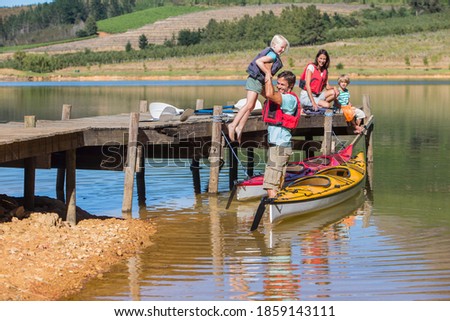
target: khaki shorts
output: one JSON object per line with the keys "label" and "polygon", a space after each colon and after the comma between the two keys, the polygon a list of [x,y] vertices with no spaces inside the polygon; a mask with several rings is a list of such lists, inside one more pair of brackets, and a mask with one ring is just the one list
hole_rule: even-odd
{"label": "khaki shorts", "polygon": [[255,92],[259,94],[263,93],[262,92],[263,87],[261,83],[257,80],[253,78],[249,77],[248,76],[245,87],[246,89],[246,90]]}
{"label": "khaki shorts", "polygon": [[266,189],[280,190],[283,184],[289,158],[292,154],[292,147],[274,146],[269,148],[268,159],[266,165],[264,176],[263,188]]}

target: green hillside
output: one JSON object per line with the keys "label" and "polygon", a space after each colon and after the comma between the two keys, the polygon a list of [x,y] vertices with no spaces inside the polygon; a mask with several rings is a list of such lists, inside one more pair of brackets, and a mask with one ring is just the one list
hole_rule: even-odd
{"label": "green hillside", "polygon": [[[81,75],[113,75],[121,77],[177,77],[181,76],[200,77],[232,77],[243,70],[248,62],[248,56],[261,49],[285,21],[290,21],[283,29],[283,34],[291,41],[291,50],[284,60],[291,69],[301,68],[306,61],[311,59],[318,48],[326,47],[332,55],[335,70],[365,76],[381,76],[401,74],[407,76],[421,75],[426,76],[434,75],[447,76],[450,70],[450,44],[447,35],[450,28],[450,12],[445,5],[437,12],[418,15],[409,6],[385,7],[370,6],[360,7],[337,4],[330,8],[340,8],[339,13],[326,11],[328,7],[321,5],[322,11],[313,5],[284,6],[282,11],[276,15],[270,11],[263,11],[253,16],[244,15],[239,19],[231,19],[223,21],[211,21],[203,28],[181,30],[179,34],[159,45],[149,43],[140,35],[134,33],[134,45],[128,44],[117,50],[95,51],[99,41],[91,41],[92,47],[84,46],[81,53],[55,53],[41,54],[16,50],[20,47],[3,48],[4,52],[15,52],[13,56],[1,62],[0,67],[6,70],[20,70],[29,75],[40,74],[45,77],[60,76],[77,77]],[[99,30],[110,33],[133,29],[167,17],[203,11],[207,8],[195,7],[160,7],[139,11],[98,22]],[[172,24],[182,23],[183,19],[171,20]],[[158,63],[156,69],[153,62],[163,60],[164,64]],[[224,17],[229,9],[221,9]],[[139,36],[139,48],[135,47]],[[199,55],[206,57],[198,60]]]}

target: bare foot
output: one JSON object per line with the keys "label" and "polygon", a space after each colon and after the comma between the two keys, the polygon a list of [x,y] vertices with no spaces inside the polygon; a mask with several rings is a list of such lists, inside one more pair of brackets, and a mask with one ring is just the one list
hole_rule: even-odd
{"label": "bare foot", "polygon": [[275,198],[277,196],[277,192],[278,191],[269,189],[267,190],[268,196],[268,198]]}
{"label": "bare foot", "polygon": [[354,132],[356,134],[360,134],[362,132],[363,128],[359,126],[356,126]]}
{"label": "bare foot", "polygon": [[230,139],[231,142],[234,142],[235,140],[235,125],[234,127],[233,123],[231,123],[227,125],[228,131],[228,135]]}

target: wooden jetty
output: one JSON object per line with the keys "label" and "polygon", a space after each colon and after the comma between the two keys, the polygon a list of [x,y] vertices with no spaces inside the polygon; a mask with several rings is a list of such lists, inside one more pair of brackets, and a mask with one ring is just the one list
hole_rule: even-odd
{"label": "wooden jetty", "polygon": [[[28,210],[34,209],[35,172],[37,168],[57,168],[56,194],[58,199],[65,201],[67,208],[66,220],[76,225],[76,169],[112,170],[125,170],[124,193],[122,210],[125,215],[131,212],[132,194],[135,178],[137,185],[139,204],[145,205],[144,158],[181,158],[190,159],[195,192],[200,193],[199,161],[203,158],[208,158],[210,165],[209,193],[218,193],[219,170],[224,162],[224,147],[235,151],[229,153],[230,178],[230,189],[237,177],[237,163],[232,156],[239,147],[247,150],[247,174],[252,175],[252,166],[253,148],[267,148],[266,127],[260,115],[251,116],[244,129],[241,145],[227,143],[225,122],[226,114],[222,114],[222,106],[214,106],[214,115],[195,115],[183,121],[178,115],[166,121],[154,121],[148,110],[148,101],[140,101],[136,112],[109,116],[102,116],[70,119],[71,105],[64,105],[60,121],[36,120],[34,116],[25,116],[24,122],[12,122],[0,124],[0,167],[19,167],[24,169],[24,207]],[[354,135],[341,113],[332,116],[302,115],[298,127],[293,131],[294,141],[294,149],[305,151],[307,157],[313,156],[312,151],[320,151],[324,154],[330,154],[332,150],[333,133],[337,135]],[[366,140],[367,160],[370,168],[373,161],[372,142],[373,118],[371,114],[369,96],[363,96],[363,108],[367,117],[365,123],[367,128],[364,136]],[[202,109],[202,100],[197,100],[196,109]]]}

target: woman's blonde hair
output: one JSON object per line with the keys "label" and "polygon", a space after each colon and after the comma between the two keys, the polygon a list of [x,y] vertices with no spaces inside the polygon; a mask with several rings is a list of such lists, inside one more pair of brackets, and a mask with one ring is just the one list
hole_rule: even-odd
{"label": "woman's blonde hair", "polygon": [[286,47],[284,51],[286,54],[288,51],[290,46],[289,41],[283,36],[278,34],[274,36],[271,41],[270,46],[272,49],[275,45],[279,44],[284,43],[286,44]]}

